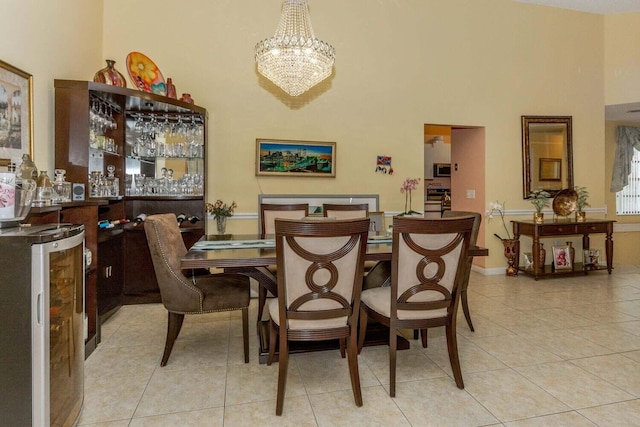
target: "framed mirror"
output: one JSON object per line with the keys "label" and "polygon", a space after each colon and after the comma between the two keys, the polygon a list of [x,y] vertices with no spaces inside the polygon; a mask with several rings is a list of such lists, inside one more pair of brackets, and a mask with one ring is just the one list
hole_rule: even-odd
{"label": "framed mirror", "polygon": [[540,189],[545,190],[553,196],[560,190],[573,187],[572,126],[572,116],[521,116],[523,153],[523,195],[526,200],[532,191]]}

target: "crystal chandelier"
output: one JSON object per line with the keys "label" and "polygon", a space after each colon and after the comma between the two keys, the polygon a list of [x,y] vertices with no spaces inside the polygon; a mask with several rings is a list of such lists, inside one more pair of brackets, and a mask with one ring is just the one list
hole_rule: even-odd
{"label": "crystal chandelier", "polygon": [[335,57],[335,51],[332,46],[316,38],[313,31],[310,20],[307,0],[284,0],[281,17],[275,35],[258,43],[255,48],[255,59],[260,73],[292,96],[298,96],[331,75]]}

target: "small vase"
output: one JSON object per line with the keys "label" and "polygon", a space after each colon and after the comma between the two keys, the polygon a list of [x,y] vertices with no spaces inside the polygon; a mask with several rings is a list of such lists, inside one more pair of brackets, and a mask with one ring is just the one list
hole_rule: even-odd
{"label": "small vase", "polygon": [[575,257],[575,248],[572,246],[572,242],[567,241],[566,243],[569,248],[569,253],[571,265],[572,271],[574,267]]}
{"label": "small vase", "polygon": [[586,213],[584,212],[576,212],[575,218],[576,220],[576,222],[585,222],[586,220]]}
{"label": "small vase", "polygon": [[166,84],[167,94],[166,96],[170,98],[177,99],[176,87],[175,86],[172,82],[172,78],[167,78]]}
{"label": "small vase", "polygon": [[189,93],[183,93],[179,100],[186,103],[193,104],[194,104],[194,101]]}
{"label": "small vase", "polygon": [[518,267],[516,263],[518,259],[519,249],[519,240],[513,239],[501,239],[504,247],[504,254],[507,259],[508,265],[506,272],[506,276],[518,276]]}
{"label": "small vase", "polygon": [[540,242],[539,257],[539,270],[540,272],[544,272],[546,257],[546,251],[543,246],[545,244],[541,243]]}
{"label": "small vase", "polygon": [[226,234],[226,230],[227,218],[228,217],[219,215],[215,217],[216,221],[216,226],[218,234],[222,235]]}
{"label": "small vase", "polygon": [[544,222],[544,213],[540,212],[534,212],[533,215],[533,222],[536,224],[543,224]]}
{"label": "small vase", "polygon": [[107,59],[107,67],[100,70],[95,74],[93,80],[94,82],[103,83],[115,86],[123,87],[127,86],[125,77],[117,70],[114,67],[115,61]]}

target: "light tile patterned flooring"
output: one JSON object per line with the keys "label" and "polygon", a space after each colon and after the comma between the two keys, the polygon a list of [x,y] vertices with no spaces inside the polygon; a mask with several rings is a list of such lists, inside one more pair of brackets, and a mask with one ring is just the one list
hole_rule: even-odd
{"label": "light tile patterned flooring", "polygon": [[[364,406],[357,409],[352,398],[346,359],[341,359],[337,350],[292,356],[290,363],[283,417],[274,416],[278,367],[257,364],[257,337],[251,336],[251,363],[243,364],[240,312],[187,317],[167,367],[159,368],[165,337],[167,313],[161,305],[125,306],[102,326],[102,343],[86,362],[84,407],[79,424],[85,426],[228,426],[489,426],[640,426],[640,266],[617,266],[612,275],[602,272],[568,278],[535,281],[527,277],[483,276],[473,272],[468,296],[476,332],[470,332],[460,312],[458,323],[458,339],[465,390],[457,389],[452,378],[442,327],[431,330],[427,350],[412,340],[411,349],[399,352],[397,398],[388,396],[388,347],[365,348],[359,357]],[[250,321],[254,325],[256,312],[253,300]]]}

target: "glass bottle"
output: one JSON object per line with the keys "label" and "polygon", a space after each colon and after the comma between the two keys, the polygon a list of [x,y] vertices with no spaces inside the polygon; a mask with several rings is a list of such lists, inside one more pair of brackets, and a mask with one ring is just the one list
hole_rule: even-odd
{"label": "glass bottle", "polygon": [[107,190],[108,196],[119,196],[119,178],[115,176],[115,169],[116,169],[114,165],[108,165],[107,168],[108,176],[107,174],[106,180]]}
{"label": "glass bottle", "polygon": [[65,178],[66,170],[62,169],[55,169],[54,173],[53,192],[53,201],[56,203],[63,203],[71,201],[71,183],[66,181],[65,182]]}
{"label": "glass bottle", "polygon": [[172,81],[172,78],[168,77],[167,80],[166,84],[167,88],[167,97],[175,99],[177,99],[176,87],[175,86]]}
{"label": "glass bottle", "polygon": [[52,183],[48,174],[46,170],[42,170],[37,180],[36,195],[36,200],[45,204],[51,202],[53,195],[53,190]]}
{"label": "glass bottle", "polygon": [[18,175],[23,179],[30,179],[37,182],[38,176],[38,170],[35,164],[31,159],[30,155],[25,153],[22,157],[22,162],[18,169],[17,175]]}

